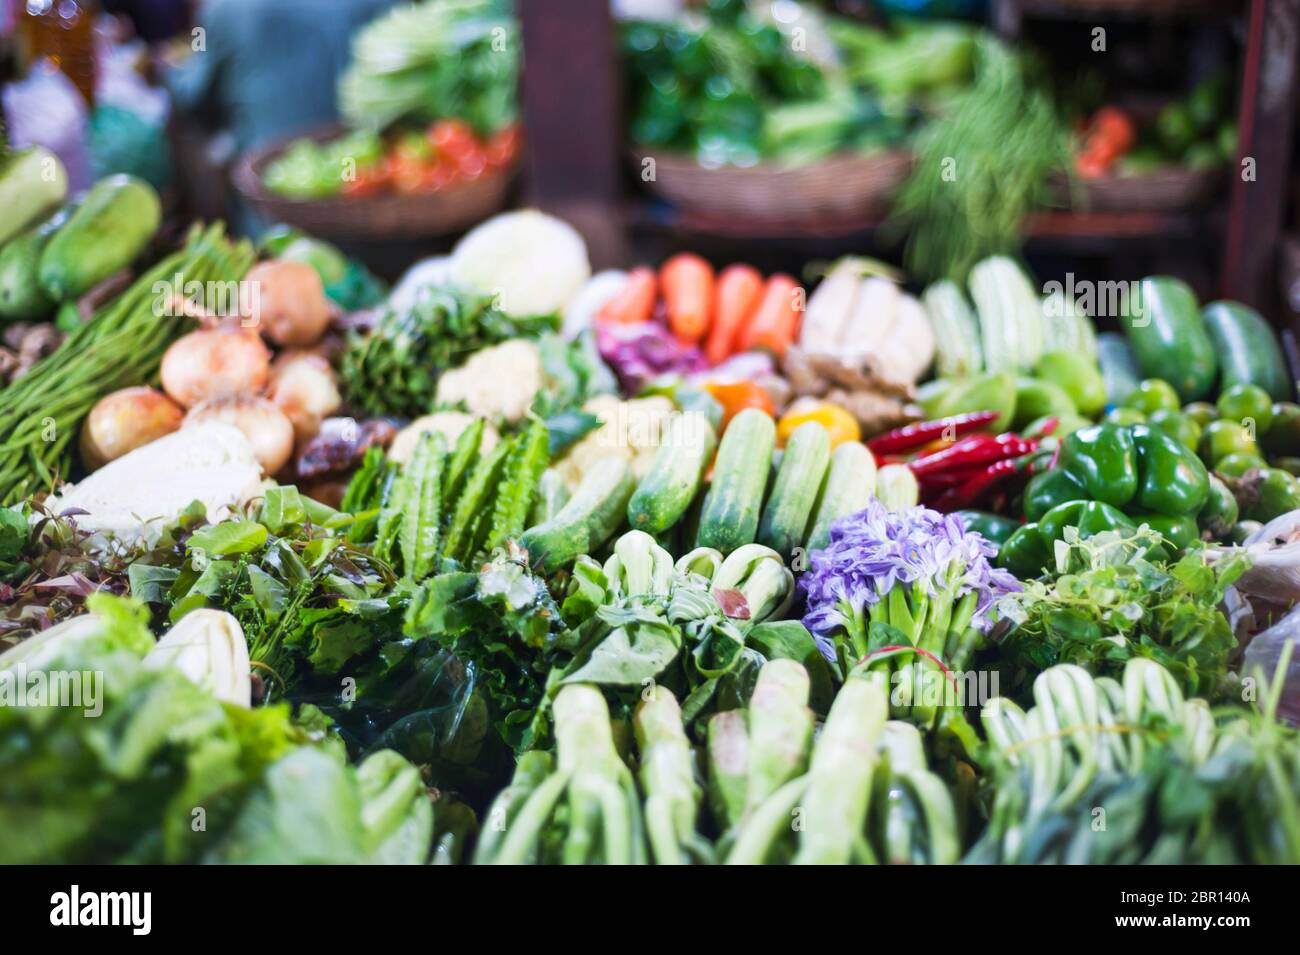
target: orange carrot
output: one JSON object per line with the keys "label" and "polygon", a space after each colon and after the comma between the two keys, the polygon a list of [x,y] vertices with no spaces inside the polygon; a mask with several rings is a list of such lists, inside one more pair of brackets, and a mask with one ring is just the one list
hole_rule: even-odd
{"label": "orange carrot", "polygon": [[714,293],[714,273],[710,264],[696,254],[682,253],[669,258],[660,269],[660,281],[668,314],[670,328],[677,339],[685,344],[696,344],[703,338],[709,327],[712,316]]}
{"label": "orange carrot", "polygon": [[657,295],[657,283],[654,269],[642,266],[631,270],[622,289],[601,308],[597,315],[597,321],[616,323],[636,323],[650,320]]}
{"label": "orange carrot", "polygon": [[757,308],[740,333],[738,341],[739,350],[765,349],[780,358],[796,338],[804,305],[803,292],[794,278],[786,274],[778,273],[769,277]]}
{"label": "orange carrot", "polygon": [[718,365],[734,352],[739,331],[753,312],[761,299],[763,288],[763,280],[761,274],[751,266],[743,264],[732,264],[721,272],[716,283],[714,317],[704,349],[706,357],[711,364]]}

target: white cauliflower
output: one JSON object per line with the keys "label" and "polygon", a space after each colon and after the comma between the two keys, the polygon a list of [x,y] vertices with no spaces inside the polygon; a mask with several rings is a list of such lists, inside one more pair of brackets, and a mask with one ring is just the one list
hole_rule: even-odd
{"label": "white cauliflower", "polygon": [[471,356],[462,367],[443,373],[437,386],[436,399],[439,404],[457,404],[463,402],[470,412],[496,422],[516,423],[524,418],[543,383],[543,367],[539,350],[533,342],[522,339],[512,339],[498,345],[483,349]]}
{"label": "white cauliflower", "polygon": [[[448,448],[452,448],[461,435],[476,419],[474,415],[458,411],[442,411],[415,419],[397,433],[388,450],[389,459],[405,465],[410,459],[422,434],[428,432],[442,433]],[[500,440],[499,434],[490,423],[486,422],[478,450],[482,454],[491,451]]]}
{"label": "white cauliflower", "polygon": [[602,425],[578,441],[554,467],[570,489],[575,489],[588,469],[603,457],[618,456],[629,462],[638,480],[648,472],[674,409],[672,402],[661,396],[623,401],[612,395],[600,395],[589,400],[581,409],[597,417]]}

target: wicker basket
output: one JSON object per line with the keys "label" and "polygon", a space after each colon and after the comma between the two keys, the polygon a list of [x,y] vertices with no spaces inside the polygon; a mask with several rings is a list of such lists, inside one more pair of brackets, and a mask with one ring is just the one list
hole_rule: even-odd
{"label": "wicker basket", "polygon": [[[910,170],[911,156],[906,151],[888,150],[864,155],[847,153],[834,155],[814,164],[795,166],[762,164],[747,168],[730,167],[706,168],[689,156],[640,147],[631,150],[639,174],[653,193],[689,211],[766,221],[805,221],[818,218],[832,220],[858,219],[882,209]],[[653,168],[653,177],[647,177],[642,171]]]}
{"label": "wicker basket", "polygon": [[[1079,181],[1083,210],[1102,212],[1172,212],[1185,210],[1196,206],[1212,196],[1225,179],[1225,172],[1220,169],[1195,169],[1179,166],[1171,166],[1154,172],[1132,175],[1110,175]],[[1062,180],[1054,183],[1054,193],[1063,204],[1071,204],[1071,195],[1068,185]]]}
{"label": "wicker basket", "polygon": [[[515,168],[485,172],[478,179],[435,192],[407,194],[389,192],[365,197],[331,197],[309,200],[288,199],[269,192],[263,184],[263,173],[267,165],[287,148],[293,140],[286,140],[250,152],[237,163],[232,179],[236,189],[246,202],[267,220],[289,224],[319,237],[347,240],[406,240],[432,237],[461,231],[503,209]],[[342,134],[337,128],[310,134],[310,138],[322,143]]]}

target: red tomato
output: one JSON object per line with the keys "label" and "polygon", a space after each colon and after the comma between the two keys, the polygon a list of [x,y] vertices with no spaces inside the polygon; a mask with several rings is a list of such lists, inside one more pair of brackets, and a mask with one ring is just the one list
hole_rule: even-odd
{"label": "red tomato", "polygon": [[438,191],[445,188],[454,181],[456,174],[456,168],[454,164],[444,161],[440,161],[426,167],[422,181],[422,188],[426,191]]}
{"label": "red tomato", "polygon": [[474,134],[467,124],[458,120],[442,120],[435,124],[430,131],[430,140],[440,154],[458,159],[476,146]]}
{"label": "red tomato", "polygon": [[484,172],[487,165],[483,151],[475,145],[475,148],[458,158],[455,165],[460,178],[469,181],[475,180]]}
{"label": "red tomato", "polygon": [[498,168],[510,165],[518,154],[521,143],[521,136],[518,126],[512,125],[499,131],[489,138],[486,144],[486,157],[489,167]]}

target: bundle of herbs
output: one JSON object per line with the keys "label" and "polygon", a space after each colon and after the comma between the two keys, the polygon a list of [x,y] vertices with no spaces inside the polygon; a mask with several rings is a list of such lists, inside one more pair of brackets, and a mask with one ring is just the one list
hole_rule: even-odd
{"label": "bundle of herbs", "polygon": [[1065,540],[1057,544],[1055,571],[1039,580],[1026,581],[1023,590],[1000,599],[997,610],[1003,622],[998,647],[1002,658],[1013,668],[1011,693],[1057,663],[1077,664],[1097,676],[1119,676],[1130,659],[1144,657],[1160,663],[1186,693],[1214,698],[1227,675],[1229,656],[1237,645],[1233,630],[1220,607],[1226,592],[1247,568],[1249,559],[1240,552],[1211,563],[1196,549],[1169,563],[1148,556],[1162,543],[1159,533],[1146,528],[1108,531],[1080,540],[1076,528],[1067,528]]}
{"label": "bundle of herbs", "polygon": [[430,286],[421,289],[408,306],[382,306],[370,332],[352,334],[340,360],[340,382],[349,405],[370,415],[416,416],[433,410],[436,402],[436,385],[441,373],[462,363],[470,355],[486,347],[517,337],[531,337],[557,328],[556,316],[513,318],[497,307],[491,296],[446,286]]}
{"label": "bundle of herbs", "polygon": [[1025,54],[1014,51],[992,36],[982,36],[978,42],[974,83],[951,100],[946,107],[917,137],[917,156],[912,173],[896,195],[894,217],[907,236],[905,263],[912,274],[927,281],[947,278],[963,283],[974,264],[992,255],[1017,255],[1027,214],[1048,201],[1052,174],[1068,175],[1071,165],[1068,131],[1052,97]]}

